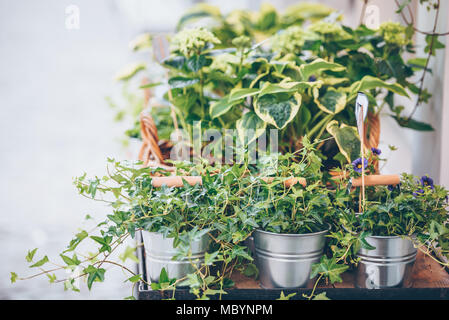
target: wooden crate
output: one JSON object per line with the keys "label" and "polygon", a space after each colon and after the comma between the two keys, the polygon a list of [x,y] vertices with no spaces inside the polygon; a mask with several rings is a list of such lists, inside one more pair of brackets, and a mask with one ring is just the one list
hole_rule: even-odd
{"label": "wooden crate", "polygon": [[[412,276],[413,284],[411,288],[371,289],[354,288],[354,273],[347,272],[342,275],[343,282],[333,284],[319,283],[315,293],[326,292],[327,298],[339,300],[369,300],[414,299],[423,300],[427,299],[436,300],[449,300],[449,274],[446,269],[429,257],[418,251],[417,259],[415,263]],[[309,295],[312,290],[313,282],[310,283],[309,288],[299,289],[265,289],[261,288],[259,282],[253,279],[247,277],[235,271],[232,278],[235,283],[235,287],[226,289],[227,294],[221,296],[223,300],[274,300],[280,297],[281,291],[286,295],[292,293],[297,293],[292,299],[304,299],[303,294]],[[143,283],[140,283],[136,291],[136,298],[140,300],[159,300],[172,298],[173,294],[172,290],[163,291],[157,290],[153,290]],[[138,272],[143,274],[144,279],[146,280],[144,252],[143,246],[139,246],[137,252],[140,262],[138,266]],[[175,299],[180,300],[190,300],[195,298],[194,294],[189,293],[189,289],[176,289],[175,294]],[[217,299],[219,296],[215,296],[211,299]]]}

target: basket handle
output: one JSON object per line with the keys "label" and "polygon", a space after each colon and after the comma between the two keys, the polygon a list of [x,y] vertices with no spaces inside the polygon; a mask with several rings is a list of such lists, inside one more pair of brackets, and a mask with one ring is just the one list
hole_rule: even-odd
{"label": "basket handle", "polygon": [[[165,185],[169,187],[183,187],[183,178],[189,185],[193,186],[197,184],[202,185],[202,176],[167,176],[165,177],[152,177],[152,183],[153,187],[161,187]],[[308,185],[305,178],[299,178],[293,177],[285,180],[284,181],[285,186],[288,188],[298,183],[304,186]],[[263,177],[260,179],[266,182],[270,183],[276,179],[275,177]]]}
{"label": "basket handle", "polygon": [[[396,174],[392,175],[369,175],[365,176],[364,181],[365,186],[389,185],[396,185],[400,183],[400,176]],[[354,178],[356,179],[352,179],[352,186],[354,187],[358,187],[362,186],[362,178]]]}

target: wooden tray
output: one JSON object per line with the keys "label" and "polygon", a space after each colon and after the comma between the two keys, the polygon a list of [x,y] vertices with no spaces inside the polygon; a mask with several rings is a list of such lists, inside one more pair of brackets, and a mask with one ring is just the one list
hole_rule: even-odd
{"label": "wooden tray", "polygon": [[[365,300],[378,299],[382,300],[401,299],[414,299],[449,300],[449,274],[446,269],[429,257],[418,251],[417,259],[414,266],[412,278],[413,282],[412,288],[402,288],[380,289],[375,290],[369,289],[354,288],[354,274],[348,271],[342,275],[343,282],[330,285],[323,282],[317,286],[316,293],[325,292],[328,298],[339,300]],[[304,299],[303,294],[309,295],[312,290],[313,282],[310,283],[309,288],[297,289],[265,289],[261,288],[259,282],[236,272],[231,276],[236,286],[226,290],[227,294],[221,296],[223,300],[274,300],[280,297],[282,291],[286,294],[297,293],[290,299]],[[159,300],[172,298],[173,294],[172,290],[165,291],[153,290],[143,283],[140,283],[136,290],[135,295],[138,300]],[[145,263],[143,246],[138,246],[137,253],[140,262],[138,265],[138,273],[142,274],[146,281]],[[178,300],[188,300],[195,299],[194,295],[189,293],[189,289],[176,289],[174,297]],[[217,299],[218,295],[210,298]],[[138,242],[141,242],[138,237]]]}

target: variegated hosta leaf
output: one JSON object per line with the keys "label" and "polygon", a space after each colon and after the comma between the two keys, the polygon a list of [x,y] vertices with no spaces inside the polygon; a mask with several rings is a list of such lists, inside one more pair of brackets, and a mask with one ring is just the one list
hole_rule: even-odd
{"label": "variegated hosta leaf", "polygon": [[340,152],[344,155],[346,159],[350,162],[356,159],[360,156],[360,139],[356,127],[351,126],[347,126],[343,124],[339,126],[337,121],[333,120],[328,124],[326,128],[329,133],[333,136],[339,148]]}
{"label": "variegated hosta leaf", "polygon": [[319,88],[313,88],[314,101],[321,110],[327,113],[332,114],[337,114],[345,108],[346,104],[346,94],[342,92],[336,90],[332,88],[328,89],[323,96],[319,96]]}
{"label": "variegated hosta leaf", "polygon": [[261,89],[253,88],[236,88],[232,89],[229,95],[229,101],[233,101],[241,99],[258,94],[260,90]]}
{"label": "variegated hosta leaf", "polygon": [[264,133],[267,125],[266,122],[259,118],[256,113],[251,111],[244,114],[243,117],[236,122],[236,126],[239,138],[242,144],[242,145],[249,144],[252,142]]}
{"label": "variegated hosta leaf", "polygon": [[257,115],[263,120],[268,123],[273,125],[279,129],[283,129],[296,115],[300,107],[302,98],[300,94],[296,93],[293,96],[286,100],[279,100],[279,96],[271,94],[268,94],[261,97],[258,97],[254,104],[254,108]]}
{"label": "variegated hosta leaf", "polygon": [[345,70],[345,67],[339,64],[326,61],[320,58],[317,58],[317,59],[310,63],[301,65],[299,68],[301,73],[304,80],[308,80],[308,79],[311,75],[315,75],[319,72],[326,70],[337,71],[341,71]]}
{"label": "variegated hosta leaf", "polygon": [[362,79],[356,82],[351,85],[350,89],[351,95],[350,93],[349,101],[357,97],[357,92],[362,91],[364,92],[372,89],[381,88],[385,88],[390,91],[398,94],[404,96],[409,97],[406,91],[400,84],[396,83],[388,83],[378,78],[370,76],[364,76]]}
{"label": "variegated hosta leaf", "polygon": [[307,89],[316,85],[316,82],[281,82],[277,84],[269,83],[267,82],[262,88],[259,94],[259,98],[267,94],[284,93],[288,93],[300,91]]}
{"label": "variegated hosta leaf", "polygon": [[116,74],[115,79],[119,81],[123,81],[128,80],[138,73],[140,71],[146,69],[146,64],[142,62],[138,62],[140,63],[132,63],[126,66]]}

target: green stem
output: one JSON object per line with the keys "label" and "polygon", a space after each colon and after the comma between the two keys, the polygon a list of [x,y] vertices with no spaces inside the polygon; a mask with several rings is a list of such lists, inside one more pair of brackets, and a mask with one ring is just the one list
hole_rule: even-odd
{"label": "green stem", "polygon": [[308,133],[309,138],[313,136],[315,133],[315,132],[324,127],[325,127],[325,123],[326,124],[331,120],[334,115],[332,114],[328,114],[327,116],[323,118],[320,122],[311,129]]}

